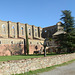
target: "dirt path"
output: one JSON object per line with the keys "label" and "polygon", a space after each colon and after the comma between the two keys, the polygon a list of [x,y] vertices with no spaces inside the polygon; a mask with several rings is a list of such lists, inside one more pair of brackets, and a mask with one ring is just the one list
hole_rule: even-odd
{"label": "dirt path", "polygon": [[75,62],[74,62],[70,64],[65,66],[57,67],[53,70],[46,72],[41,73],[38,75],[75,75]]}

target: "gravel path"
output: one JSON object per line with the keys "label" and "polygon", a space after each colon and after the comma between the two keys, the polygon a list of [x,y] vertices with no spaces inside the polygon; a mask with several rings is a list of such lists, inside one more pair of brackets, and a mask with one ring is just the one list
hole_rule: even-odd
{"label": "gravel path", "polygon": [[75,75],[75,62],[74,62],[70,64],[65,66],[57,67],[53,70],[46,72],[41,73],[38,75]]}

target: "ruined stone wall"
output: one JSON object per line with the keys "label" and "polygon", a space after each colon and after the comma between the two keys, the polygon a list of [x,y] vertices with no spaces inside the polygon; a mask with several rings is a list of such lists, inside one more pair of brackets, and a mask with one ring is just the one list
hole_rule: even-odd
{"label": "ruined stone wall", "polygon": [[23,73],[29,71],[40,69],[48,67],[59,64],[61,64],[68,61],[75,59],[75,53],[71,53],[73,54],[67,54],[61,55],[51,56],[38,58],[26,59],[20,60],[8,61],[4,62],[0,62],[0,75],[8,75],[14,74],[18,73],[16,74]]}
{"label": "ruined stone wall", "polygon": [[[42,38],[44,42],[44,39],[41,37],[42,29],[41,27],[39,28],[35,26],[34,27],[33,29],[32,26],[33,25],[25,24],[19,22],[15,23],[17,22],[5,21],[0,20],[0,55],[10,55],[10,53],[9,52],[5,52],[8,54],[4,54],[4,45],[9,44],[9,45],[12,44],[19,44],[17,43],[21,42],[21,44],[25,44],[26,46],[26,31],[27,29],[28,39],[31,40],[32,44],[32,45],[30,45],[29,50],[30,48],[29,53],[30,54],[34,53],[35,47],[34,49],[34,44],[32,43],[37,43],[35,42],[38,41],[39,41],[40,43]],[[35,39],[33,35],[36,31],[37,32],[37,36],[35,36]],[[36,41],[34,41],[32,40],[37,40]],[[39,48],[37,49],[40,49],[40,45]],[[30,43],[30,41],[28,42]]]}
{"label": "ruined stone wall", "polygon": [[[42,54],[43,53],[43,46],[42,45],[29,45],[29,54],[36,54],[36,51],[38,54]],[[36,49],[36,46],[37,46],[37,49]],[[38,51],[38,52],[37,51]]]}
{"label": "ruined stone wall", "polygon": [[0,38],[8,38],[8,25],[7,21],[1,21],[0,19]]}
{"label": "ruined stone wall", "polygon": [[25,24],[23,24],[19,22],[16,24],[18,24],[17,27],[18,35],[17,33],[18,37],[19,38],[25,38],[26,40],[26,33]]}
{"label": "ruined stone wall", "polygon": [[[35,54],[34,50],[35,51],[43,52],[44,47],[43,46],[42,44],[44,43],[44,40],[38,40],[32,39],[34,40],[30,39],[29,40],[29,54]],[[37,45],[37,50],[36,48]]]}

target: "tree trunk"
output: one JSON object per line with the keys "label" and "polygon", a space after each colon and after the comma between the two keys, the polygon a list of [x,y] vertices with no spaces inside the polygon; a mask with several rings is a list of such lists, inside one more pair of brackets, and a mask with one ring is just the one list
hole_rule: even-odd
{"label": "tree trunk", "polygon": [[44,47],[44,57],[46,57],[46,47]]}

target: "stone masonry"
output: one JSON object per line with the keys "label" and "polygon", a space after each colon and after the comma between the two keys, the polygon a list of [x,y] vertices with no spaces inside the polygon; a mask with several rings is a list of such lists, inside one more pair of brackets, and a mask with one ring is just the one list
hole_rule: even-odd
{"label": "stone masonry", "polygon": [[36,50],[35,47],[37,46],[38,47],[37,51],[41,51],[39,50],[43,49],[42,43],[43,44],[45,39],[43,38],[49,37],[47,36],[52,37],[54,35],[55,35],[61,32],[62,34],[63,28],[61,26],[62,23],[60,22],[59,21],[56,25],[43,28],[34,26],[35,25],[24,24],[19,22],[15,23],[17,22],[5,21],[0,20],[0,56],[9,55],[11,55],[9,51],[5,52],[5,55],[4,52],[4,46],[3,45],[20,44],[19,43],[23,45],[24,47],[24,54],[26,51],[26,31],[28,36],[29,42],[29,54],[33,54]]}
{"label": "stone masonry", "polygon": [[37,58],[25,59],[21,60],[17,60],[2,62],[0,62],[0,75],[5,75],[18,74],[26,72],[35,70],[44,68],[49,67],[55,65],[61,64],[68,61],[75,59],[75,53],[71,53],[73,54],[68,54],[58,55],[45,57]]}

